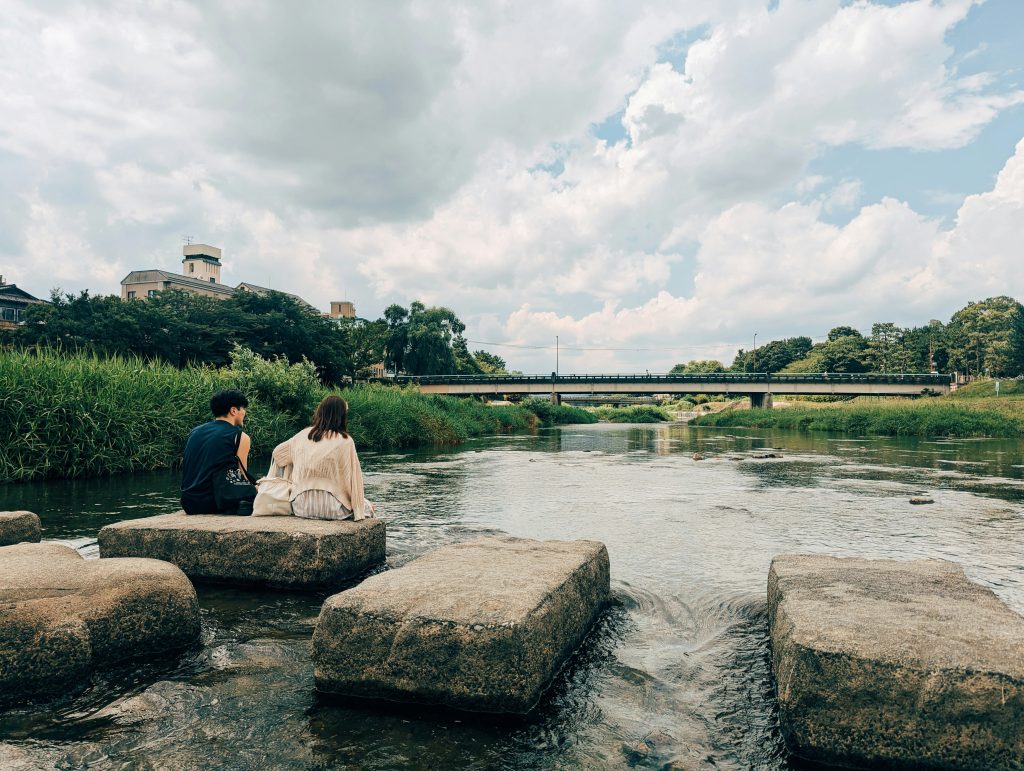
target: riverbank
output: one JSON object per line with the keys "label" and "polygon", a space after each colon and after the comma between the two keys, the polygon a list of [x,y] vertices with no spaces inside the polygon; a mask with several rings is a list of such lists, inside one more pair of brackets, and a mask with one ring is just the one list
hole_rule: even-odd
{"label": "riverbank", "polygon": [[[290,364],[283,360],[267,360],[236,347],[230,368],[188,367],[180,369],[139,359],[56,353],[48,349],[0,352],[0,483],[41,478],[76,478],[166,468],[178,463],[190,429],[209,418],[209,398],[217,389],[238,388],[251,399],[245,429],[251,435],[253,455],[263,455],[307,424],[316,404],[331,391],[320,383],[311,363]],[[587,411],[566,407],[549,410],[548,402],[529,400],[520,405],[489,406],[477,400],[422,394],[415,390],[381,386],[360,386],[339,391],[350,403],[350,432],[361,449],[385,450],[428,445],[454,445],[474,436],[530,430],[539,426],[597,420]]]}
{"label": "riverbank", "polygon": [[831,431],[867,435],[903,436],[1012,437],[1024,437],[1024,384],[1014,381],[1000,383],[1000,395],[996,397],[994,381],[987,381],[966,386],[946,397],[914,399],[859,397],[849,401],[832,403],[793,401],[769,410],[759,409],[735,409],[701,416],[693,420],[694,425],[726,427],[764,428],[816,431]]}

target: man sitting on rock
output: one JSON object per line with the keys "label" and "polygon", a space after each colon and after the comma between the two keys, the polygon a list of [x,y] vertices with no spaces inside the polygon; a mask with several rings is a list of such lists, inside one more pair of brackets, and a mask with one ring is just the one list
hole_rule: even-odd
{"label": "man sitting on rock", "polygon": [[249,400],[238,390],[224,390],[213,395],[210,404],[214,419],[198,426],[190,432],[184,452],[181,489],[181,504],[187,514],[227,514],[248,515],[252,513],[252,501],[257,491],[246,471],[251,442],[249,436],[241,430]]}

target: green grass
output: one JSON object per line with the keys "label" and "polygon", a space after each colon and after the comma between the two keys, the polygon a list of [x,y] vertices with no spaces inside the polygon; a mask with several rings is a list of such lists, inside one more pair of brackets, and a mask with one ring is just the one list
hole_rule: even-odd
{"label": "green grass", "polygon": [[522,401],[517,405],[535,415],[541,426],[547,427],[556,425],[597,423],[599,419],[590,410],[564,405],[553,405],[549,399],[531,398]]}
{"label": "green grass", "polygon": [[662,408],[654,405],[634,405],[623,407],[603,406],[592,408],[591,412],[601,420],[617,423],[650,423],[667,422],[672,420],[671,416]]}
{"label": "green grass", "polygon": [[858,399],[848,402],[813,406],[793,406],[768,410],[734,410],[701,416],[692,421],[697,425],[843,432],[864,435],[916,436],[1007,437],[1024,436],[1024,399],[972,397],[913,399]]}
{"label": "green grass", "polygon": [[[187,434],[196,425],[210,419],[209,398],[213,392],[227,388],[240,388],[250,400],[245,429],[252,438],[252,455],[263,455],[309,422],[314,407],[329,391],[318,382],[315,369],[307,362],[291,365],[282,360],[265,360],[243,349],[235,349],[229,368],[189,367],[182,369],[129,357],[97,357],[83,354],[65,355],[47,349],[0,351],[0,483],[47,477],[83,477],[171,467],[179,463]],[[422,394],[418,391],[366,385],[341,392],[350,404],[350,430],[360,449],[385,449],[437,444],[456,444],[472,436],[530,429],[539,423],[536,412],[516,406],[491,407],[475,400]]]}

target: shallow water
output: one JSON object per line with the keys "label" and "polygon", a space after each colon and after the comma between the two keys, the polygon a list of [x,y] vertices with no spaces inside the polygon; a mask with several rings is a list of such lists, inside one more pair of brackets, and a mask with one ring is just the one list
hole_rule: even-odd
{"label": "shallow water", "polygon": [[[308,643],[323,596],[198,586],[203,613],[203,645],[178,657],[130,665],[94,678],[86,691],[65,701],[0,713],[0,767],[79,768],[610,768],[781,769],[801,767],[786,760],[778,733],[767,656],[765,586],[771,556],[787,552],[814,552],[896,558],[937,557],[962,562],[970,577],[991,588],[1013,608],[1024,613],[1024,452],[1019,441],[894,440],[666,425],[644,427],[600,424],[474,441],[449,452],[364,455],[368,494],[388,521],[388,566],[395,567],[436,546],[495,531],[537,538],[595,538],[609,547],[615,603],[534,714],[522,721],[321,699],[314,693]],[[0,487],[0,510],[29,509],[41,515],[46,539],[65,540],[94,557],[97,529],[109,522],[167,511],[176,506],[176,475],[156,472],[109,479]],[[908,498],[924,493],[934,505],[911,506]],[[771,447],[784,457],[758,459]]]}

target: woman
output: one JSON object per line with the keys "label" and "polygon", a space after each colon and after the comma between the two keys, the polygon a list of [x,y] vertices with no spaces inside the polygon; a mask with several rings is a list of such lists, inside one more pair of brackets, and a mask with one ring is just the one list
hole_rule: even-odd
{"label": "woman", "polygon": [[351,518],[357,521],[375,515],[375,505],[365,500],[361,468],[354,443],[347,431],[348,404],[344,399],[332,395],[323,399],[314,412],[312,425],[276,447],[273,452],[273,461],[281,469],[291,465],[292,497],[292,511],[298,517],[341,520]]}

